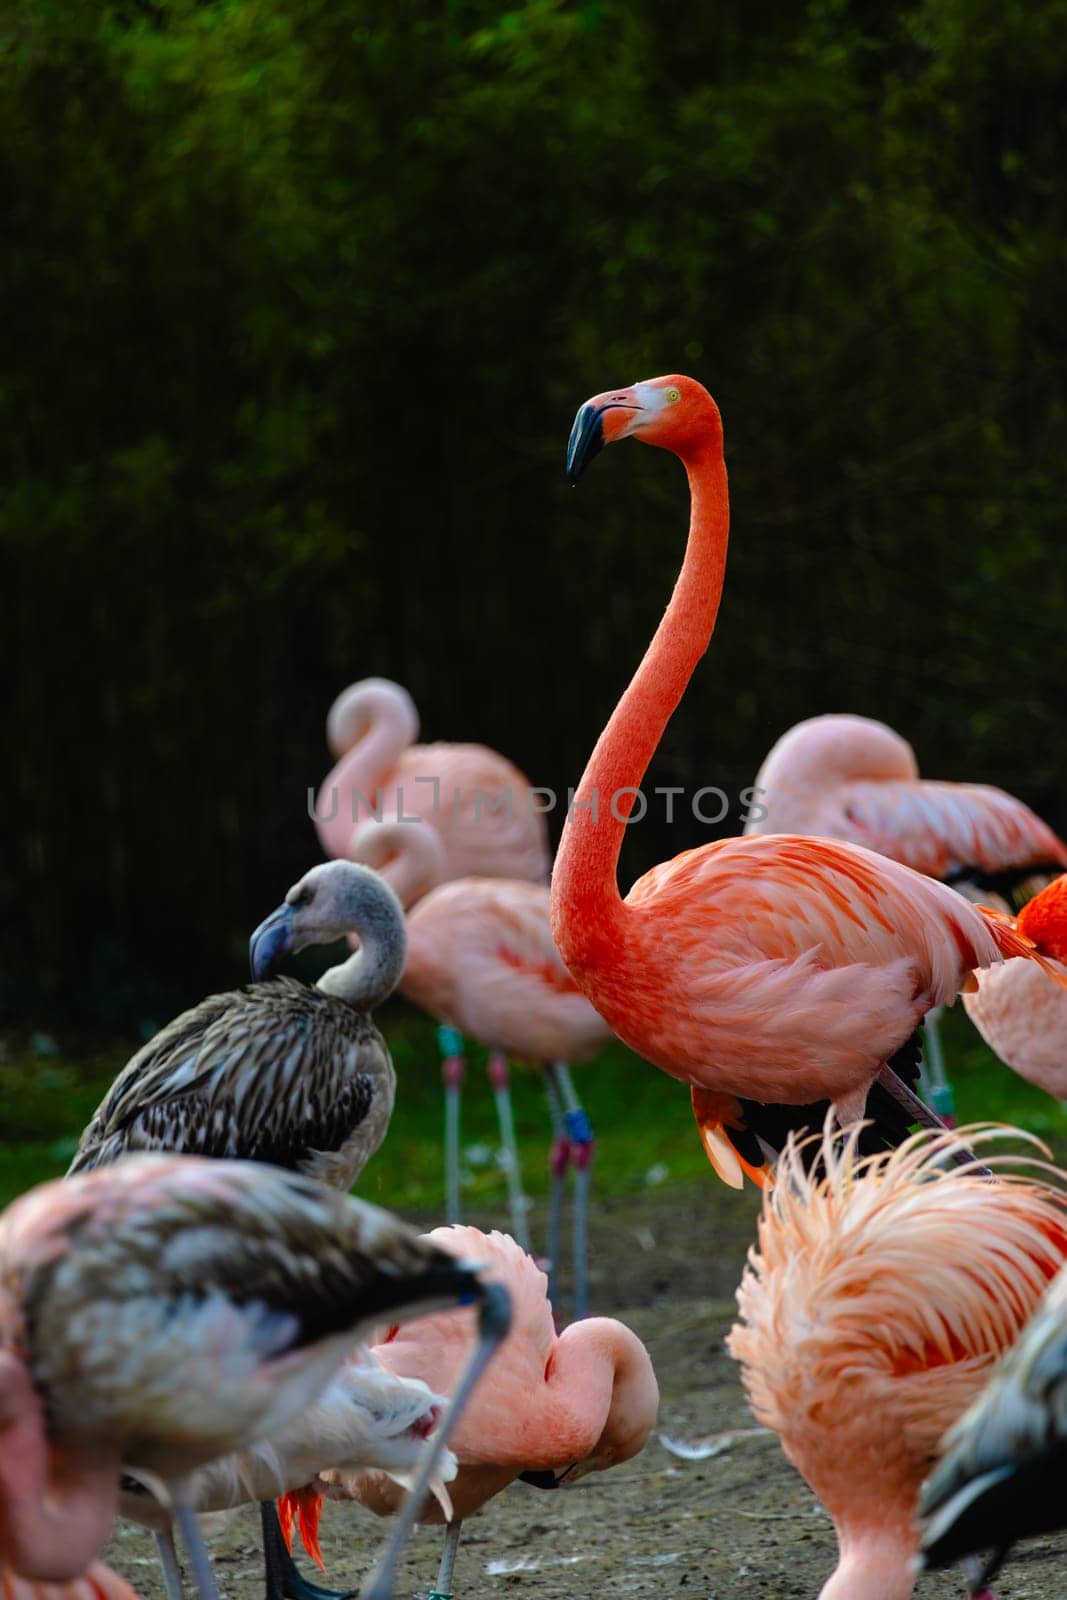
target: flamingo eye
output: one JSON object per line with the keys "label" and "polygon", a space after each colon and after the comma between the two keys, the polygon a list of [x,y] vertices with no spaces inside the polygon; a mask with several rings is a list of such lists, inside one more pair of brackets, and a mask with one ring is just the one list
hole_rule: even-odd
{"label": "flamingo eye", "polygon": [[680,398],[680,393],[677,388],[671,387],[666,392],[666,400],[670,403],[676,403]]}

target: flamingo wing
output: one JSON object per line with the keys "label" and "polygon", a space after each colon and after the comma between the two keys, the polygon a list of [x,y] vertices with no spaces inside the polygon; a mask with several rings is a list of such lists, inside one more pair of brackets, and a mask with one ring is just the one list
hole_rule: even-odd
{"label": "flamingo wing", "polygon": [[840,831],[834,835],[868,847],[929,876],[949,880],[978,877],[994,889],[998,878],[1054,871],[1067,865],[1067,847],[1031,809],[1008,793],[991,786],[929,781],[880,782],[852,781],[840,789]]}

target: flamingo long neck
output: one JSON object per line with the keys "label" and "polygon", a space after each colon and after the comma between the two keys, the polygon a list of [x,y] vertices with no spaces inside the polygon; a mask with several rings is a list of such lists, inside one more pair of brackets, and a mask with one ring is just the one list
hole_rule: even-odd
{"label": "flamingo long neck", "polygon": [[670,718],[679,703],[692,674],[711,640],[722,590],[729,528],[727,475],[719,441],[695,448],[683,458],[692,494],[690,528],[684,560],[671,600],[639,667],[597,743],[572,802],[553,873],[553,931],[564,960],[572,969],[596,963],[599,938],[616,930],[625,912],[617,881],[617,869],[627,818],[636,801],[633,792],[641,783]]}
{"label": "flamingo long neck", "polygon": [[[39,1401],[26,1377],[26,1403],[5,1423],[0,1424],[0,1566],[7,1562],[19,1575],[39,1581],[62,1582],[79,1576],[106,1542],[115,1515],[118,1489],[118,1466],[82,1467],[47,1442]],[[0,1372],[0,1387],[13,1392],[15,1385],[6,1386],[6,1372]],[[1,1367],[16,1358],[0,1354]]]}

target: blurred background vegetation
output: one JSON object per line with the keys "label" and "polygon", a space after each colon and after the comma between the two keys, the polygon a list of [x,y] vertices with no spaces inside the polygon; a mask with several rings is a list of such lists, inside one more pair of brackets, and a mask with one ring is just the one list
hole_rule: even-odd
{"label": "blurred background vegetation", "polygon": [[[800,716],[843,708],[883,717],[912,740],[928,775],[999,782],[1067,828],[1062,776],[1067,465],[1065,130],[1067,2],[749,0],[396,0],[9,0],[1,31],[0,152],[9,207],[0,429],[9,480],[0,515],[5,714],[3,1004],[20,1026],[128,1029],[244,977],[246,934],[317,855],[305,794],[328,770],[322,719],[337,689],[369,672],[396,676],[416,696],[426,736],[490,741],[542,784],[565,790],[580,768],[660,614],[682,552],[685,479],[658,451],[620,450],[573,495],[562,481],[562,452],[577,403],[607,386],[680,369],[706,380],[724,411],[735,523],[717,638],[656,758],[653,782],[743,787],[776,736]],[[710,833],[688,817],[669,832],[654,812],[628,838],[623,877]]]}

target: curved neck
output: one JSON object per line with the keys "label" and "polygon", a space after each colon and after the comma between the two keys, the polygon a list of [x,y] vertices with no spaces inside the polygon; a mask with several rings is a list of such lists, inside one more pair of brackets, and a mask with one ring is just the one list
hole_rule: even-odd
{"label": "curved neck", "polygon": [[368,820],[353,835],[349,853],[351,859],[374,868],[392,888],[406,910],[447,877],[444,850],[437,829],[427,822]]}
{"label": "curved neck", "polygon": [[383,1002],[395,989],[403,973],[407,951],[406,931],[402,922],[398,925],[363,924],[360,931],[360,948],[345,961],[327,970],[319,979],[316,988],[360,1011],[371,1011]]}
{"label": "curved neck", "polygon": [[411,745],[419,729],[414,706],[397,686],[371,681],[356,686],[340,698],[331,711],[327,731],[328,742],[338,760],[324,780],[315,799],[314,820],[325,852],[336,857],[346,856],[352,831],[358,812],[380,810],[378,796],[405,749]]}
{"label": "curved neck", "polygon": [[[0,1401],[8,1421],[0,1420],[0,1565],[8,1563],[19,1575],[39,1581],[60,1582],[80,1576],[106,1542],[117,1509],[118,1465],[82,1467],[47,1442],[40,1403],[22,1363],[9,1353],[0,1352]],[[7,1409],[17,1390],[20,1396],[17,1408]]]}
{"label": "curved neck", "polygon": [[888,1526],[876,1525],[866,1533],[839,1533],[840,1556],[838,1566],[821,1591],[819,1600],[867,1600],[874,1594],[881,1600],[910,1600],[915,1588],[914,1562],[919,1550],[918,1530],[904,1519],[895,1527],[890,1516]]}
{"label": "curved neck", "polygon": [[717,444],[709,444],[684,458],[691,492],[690,530],[684,561],[667,610],[638,669],[596,745],[576,793],[563,833],[553,875],[553,924],[557,942],[567,966],[582,965],[584,948],[597,929],[610,930],[624,910],[617,883],[617,866],[627,820],[636,798],[624,792],[640,785],[669,720],[712,636],[722,590],[729,528],[728,486],[724,460]]}
{"label": "curved neck", "polygon": [[611,1318],[587,1318],[566,1328],[556,1343],[547,1384],[550,1396],[558,1392],[563,1403],[577,1400],[587,1431],[584,1455],[594,1457],[599,1449],[609,1449],[616,1460],[626,1459],[642,1447],[655,1422],[658,1406],[658,1388],[647,1352],[630,1329]]}

